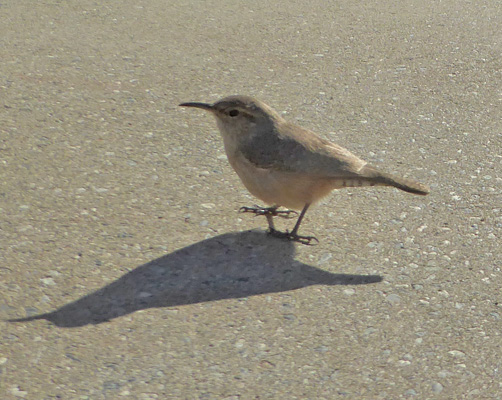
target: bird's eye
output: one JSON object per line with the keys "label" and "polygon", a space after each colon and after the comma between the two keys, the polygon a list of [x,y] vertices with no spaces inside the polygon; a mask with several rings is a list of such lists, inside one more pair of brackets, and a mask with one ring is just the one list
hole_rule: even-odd
{"label": "bird's eye", "polygon": [[233,109],[229,111],[229,116],[233,117],[237,117],[235,116],[239,115],[239,111],[235,109]]}

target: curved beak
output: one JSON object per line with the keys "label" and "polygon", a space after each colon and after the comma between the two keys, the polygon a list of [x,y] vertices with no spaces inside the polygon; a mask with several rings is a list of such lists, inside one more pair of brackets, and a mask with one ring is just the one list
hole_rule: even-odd
{"label": "curved beak", "polygon": [[188,107],[198,108],[209,111],[214,111],[214,109],[213,105],[205,103],[193,102],[186,102],[188,103],[183,103],[179,104],[179,106]]}

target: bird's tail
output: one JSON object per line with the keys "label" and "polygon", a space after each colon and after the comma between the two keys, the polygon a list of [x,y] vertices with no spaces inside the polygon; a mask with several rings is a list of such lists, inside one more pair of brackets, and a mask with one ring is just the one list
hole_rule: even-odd
{"label": "bird's tail", "polygon": [[430,191],[429,187],[411,179],[407,178],[403,178],[390,174],[384,173],[379,171],[375,168],[370,166],[365,166],[359,173],[369,180],[377,185],[392,186],[404,191],[415,194],[420,195],[427,195]]}

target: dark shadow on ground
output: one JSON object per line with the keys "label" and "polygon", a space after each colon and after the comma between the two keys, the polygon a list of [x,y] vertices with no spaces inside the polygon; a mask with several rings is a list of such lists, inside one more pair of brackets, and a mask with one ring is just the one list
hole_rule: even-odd
{"label": "dark shadow on ground", "polygon": [[231,298],[238,298],[261,294],[287,291],[313,285],[354,285],[380,282],[383,277],[376,275],[357,275],[335,274],[310,266],[294,260],[295,245],[290,242],[270,237],[263,232],[247,231],[226,234],[202,241],[156,259],[133,270],[112,283],[56,310],[45,314],[10,320],[12,322],[19,322],[45,319],[61,327],[76,327],[91,324],[98,324],[140,310],[155,307],[170,307]]}

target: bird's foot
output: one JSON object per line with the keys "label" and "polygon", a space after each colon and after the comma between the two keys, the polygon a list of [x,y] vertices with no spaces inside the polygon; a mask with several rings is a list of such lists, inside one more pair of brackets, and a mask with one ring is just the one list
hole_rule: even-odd
{"label": "bird's foot", "polygon": [[276,209],[273,215],[273,216],[277,216],[282,218],[289,219],[295,218],[298,214],[299,213],[293,210],[283,210],[277,211]]}
{"label": "bird's foot", "polygon": [[279,238],[293,241],[298,242],[302,244],[309,245],[313,245],[316,243],[311,243],[314,241],[319,244],[319,240],[316,237],[312,236],[301,236],[294,232],[288,232],[290,231],[282,232],[274,229],[270,229],[266,232],[270,235]]}
{"label": "bird's foot", "polygon": [[289,219],[294,218],[298,213],[293,210],[277,210],[277,207],[260,207],[256,205],[253,207],[246,207],[244,206],[239,209],[239,213],[252,213],[256,215],[272,216],[273,217],[277,216],[282,218]]}

